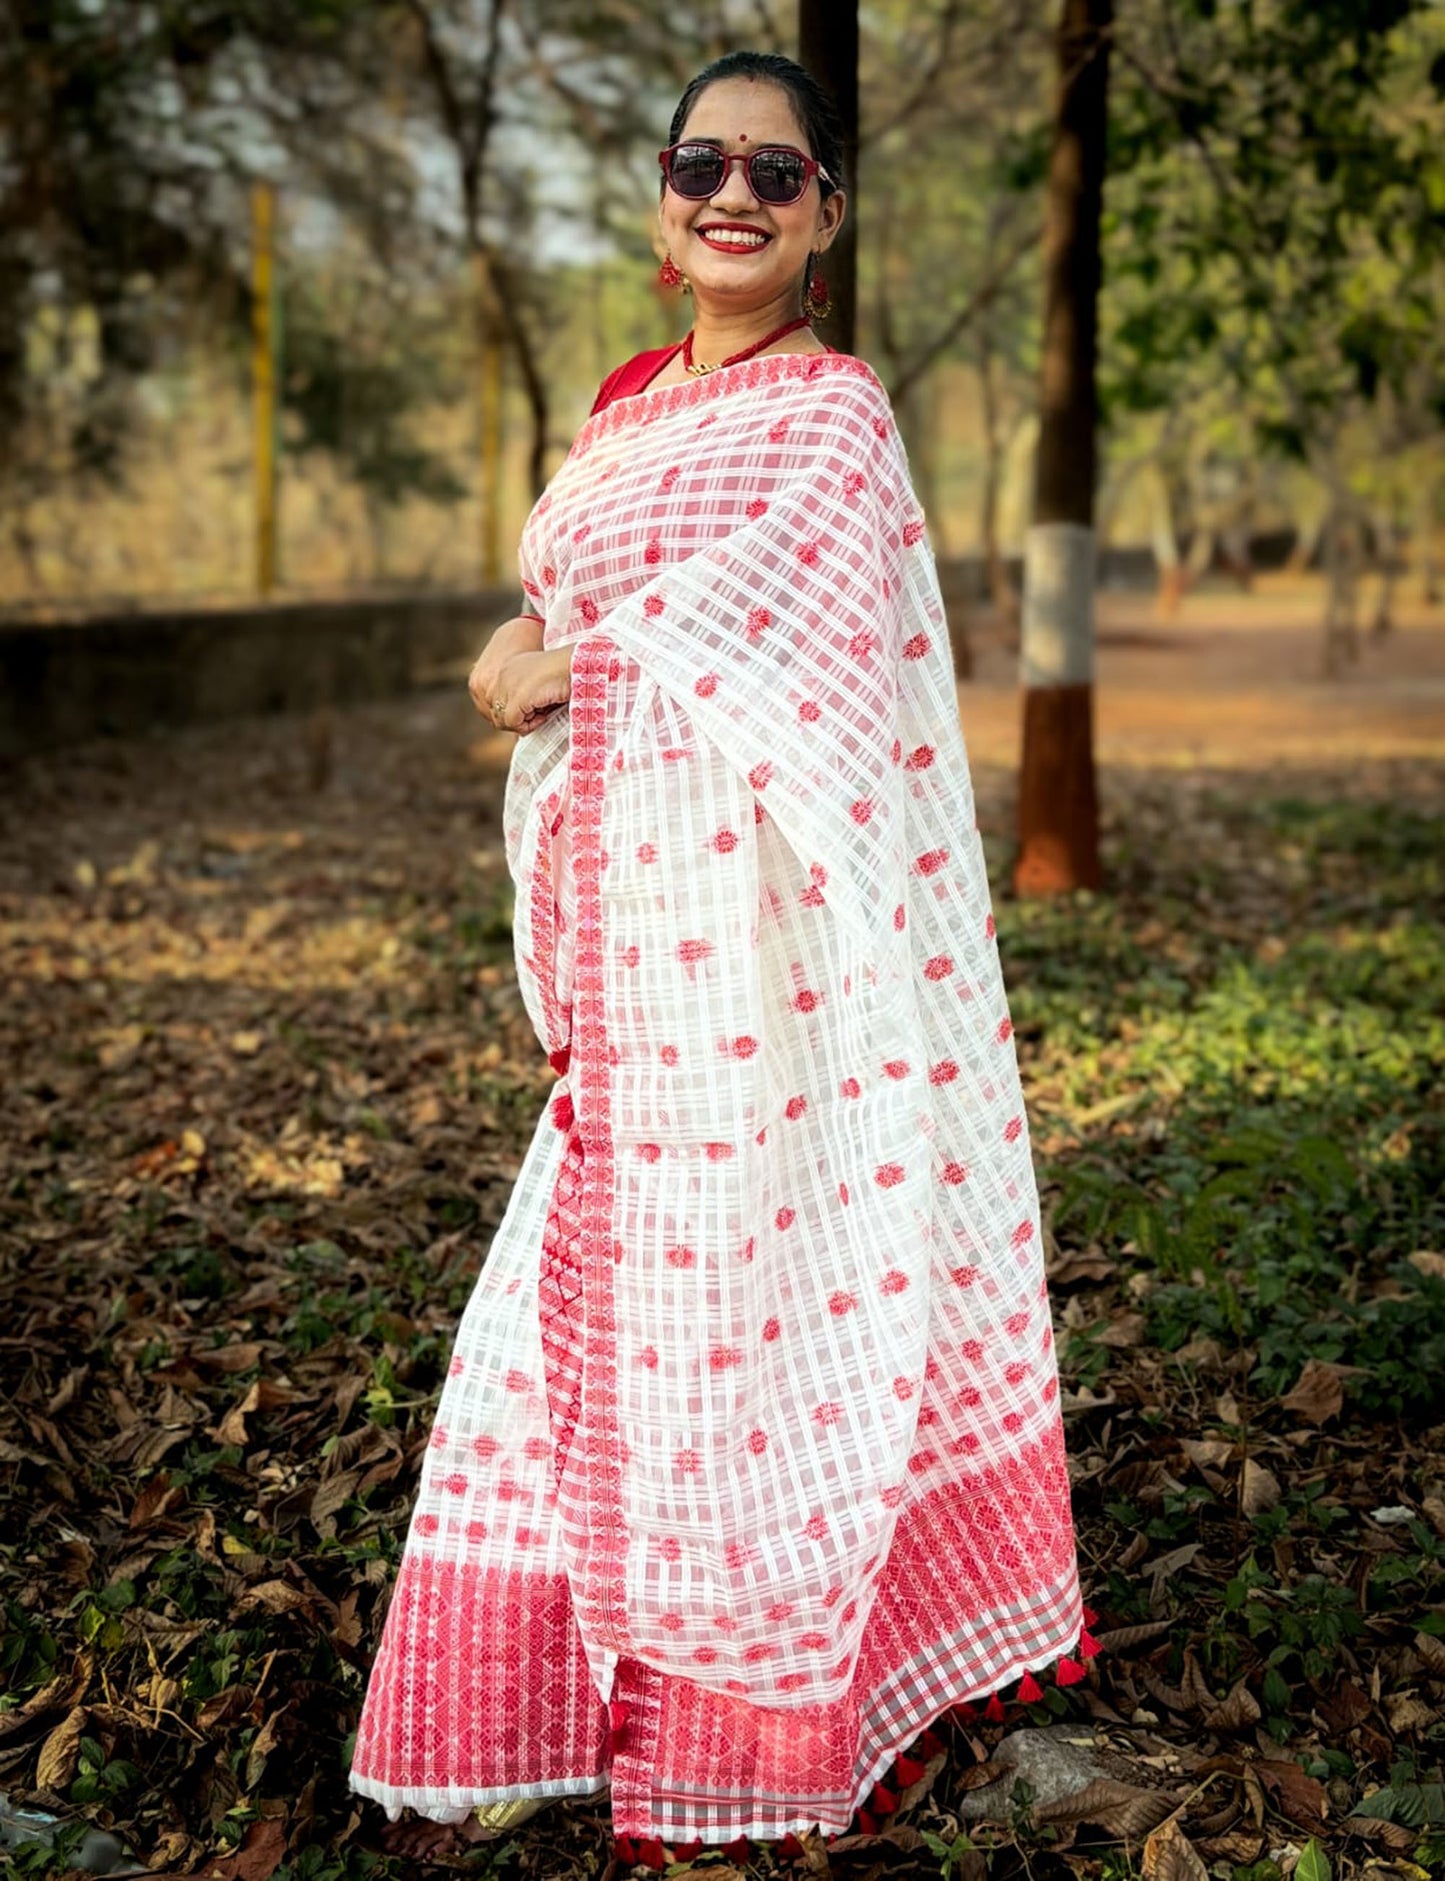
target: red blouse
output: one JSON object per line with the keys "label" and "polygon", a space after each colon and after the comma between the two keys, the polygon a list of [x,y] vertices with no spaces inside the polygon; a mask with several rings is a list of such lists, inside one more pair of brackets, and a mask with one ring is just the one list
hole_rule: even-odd
{"label": "red blouse", "polygon": [[[622,364],[603,381],[589,416],[595,414],[617,399],[633,395],[646,389],[665,367],[681,350],[682,342],[642,352]],[[829,353],[837,350],[828,346]]]}

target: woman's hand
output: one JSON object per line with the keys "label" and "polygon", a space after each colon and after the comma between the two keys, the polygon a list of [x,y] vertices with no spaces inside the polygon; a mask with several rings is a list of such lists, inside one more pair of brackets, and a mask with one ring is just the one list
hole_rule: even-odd
{"label": "woman's hand", "polygon": [[499,727],[523,734],[536,729],[552,711],[570,700],[570,669],[573,648],[570,644],[550,651],[517,653],[503,665],[493,685],[490,716]]}
{"label": "woman's hand", "polygon": [[508,661],[519,655],[540,652],[543,646],[544,627],[540,619],[532,616],[520,616],[504,622],[496,629],[483,652],[476,661],[469,676],[468,687],[473,702],[479,712],[495,724],[502,723],[493,710],[501,671]]}

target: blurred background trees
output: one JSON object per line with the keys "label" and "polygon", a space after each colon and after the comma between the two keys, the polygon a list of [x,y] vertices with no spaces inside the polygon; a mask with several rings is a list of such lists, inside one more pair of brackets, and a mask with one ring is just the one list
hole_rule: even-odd
{"label": "blurred background trees", "polygon": [[[686,8],[624,0],[169,0],[12,0],[0,22],[0,593],[11,605],[75,595],[241,593],[250,586],[250,191],[259,179],[277,187],[282,582],[292,590],[383,582],[467,584],[509,567],[515,530],[613,363],[682,332],[688,309],[655,288],[656,153],[681,84],[708,57],[742,43],[796,50],[800,10],[759,0],[703,0]],[[1101,314],[1101,534],[1155,543],[1166,606],[1207,557],[1231,562],[1253,527],[1288,526],[1330,572],[1328,658],[1339,668],[1357,646],[1359,570],[1368,549],[1393,571],[1425,556],[1444,488],[1445,14],[1416,0],[1135,0],[1119,8],[1113,37]],[[890,386],[940,551],[983,551],[998,605],[1014,605],[1008,565],[1028,519],[1042,301],[1040,250],[1056,5],[1023,0],[882,0],[861,12],[856,345]],[[1388,632],[1392,590],[1384,583],[1369,627]]]}

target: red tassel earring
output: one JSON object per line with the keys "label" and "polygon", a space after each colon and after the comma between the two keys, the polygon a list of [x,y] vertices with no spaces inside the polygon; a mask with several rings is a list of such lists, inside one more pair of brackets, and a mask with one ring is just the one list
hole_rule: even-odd
{"label": "red tassel earring", "polygon": [[812,321],[825,320],[833,309],[827,282],[816,269],[816,255],[809,254],[801,300],[802,310],[805,316]]}
{"label": "red tassel earring", "polygon": [[686,291],[689,283],[668,252],[665,256],[658,270],[658,281],[665,289]]}

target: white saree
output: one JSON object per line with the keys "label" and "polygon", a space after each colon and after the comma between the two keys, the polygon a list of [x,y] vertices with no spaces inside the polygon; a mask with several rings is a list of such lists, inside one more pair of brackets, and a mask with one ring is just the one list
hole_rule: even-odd
{"label": "white saree", "polygon": [[571,704],[516,745],[504,808],[519,974],[532,1021],[560,1076],[462,1323],[358,1736],[351,1783],[387,1806],[452,1820],[484,1801],[611,1791],[617,1833],[712,1841],[844,1828],[897,1754],[948,1707],[1052,1666],[1059,1684],[1082,1678],[1087,1655],[1034,1173],[936,572],[885,392],[866,364],[845,356],[781,355],[619,400],[587,421],[524,529],[521,572],[553,645],[574,643]]}

